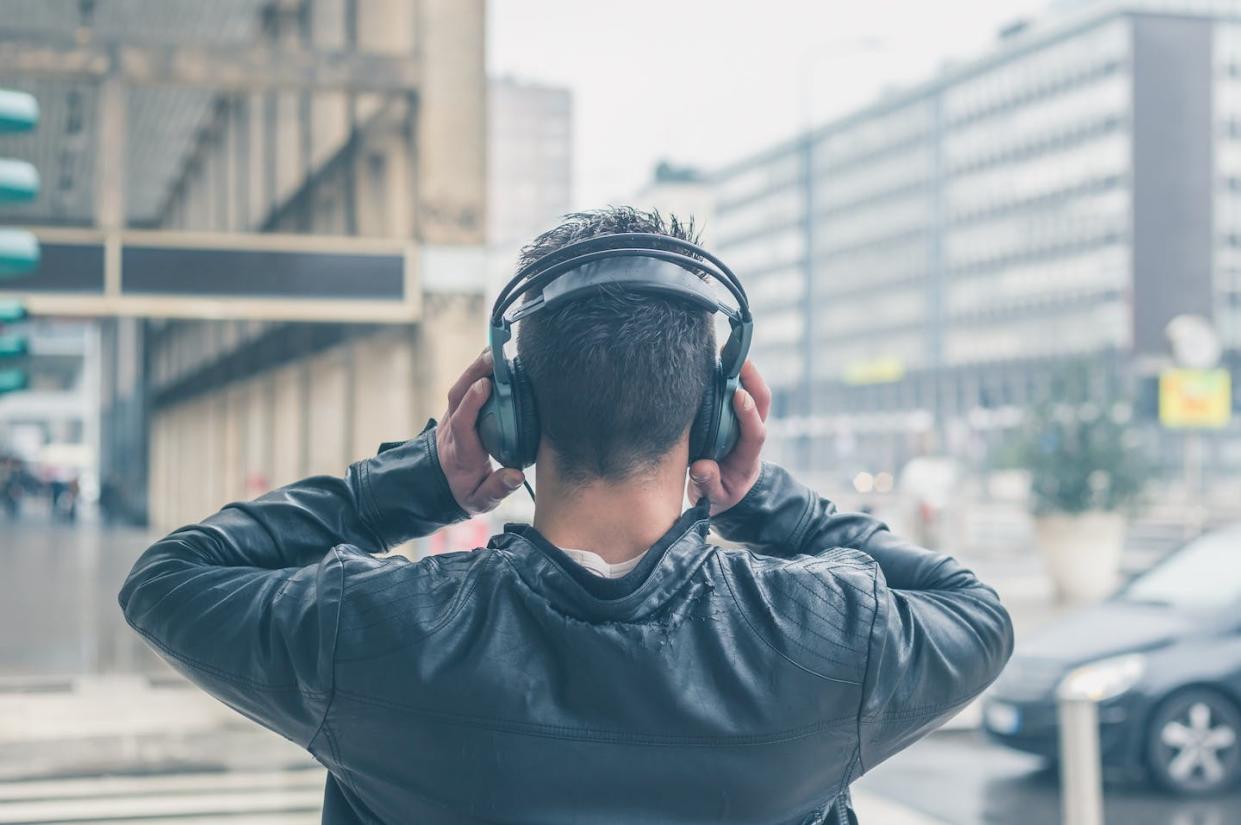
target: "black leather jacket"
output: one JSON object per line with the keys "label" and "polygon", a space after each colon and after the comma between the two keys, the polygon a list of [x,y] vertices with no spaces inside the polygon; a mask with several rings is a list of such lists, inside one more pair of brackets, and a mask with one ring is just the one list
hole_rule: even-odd
{"label": "black leather jacket", "polygon": [[[998,674],[1012,650],[1012,626],[995,593],[950,557],[911,546],[869,516],[843,513],[772,464],[740,504],[711,520],[703,504],[686,512],[628,576],[610,581],[586,572],[529,526],[510,526],[484,549],[419,560],[373,555],[466,516],[455,503],[436,457],[433,428],[350,467],[346,478],[309,478],[175,531],[145,552],[124,584],[119,600],[129,624],[189,679],[251,719],[308,749],[328,770],[325,823],[517,823],[532,825],[647,823],[810,823],[847,821],[847,783],[936,727],[983,690]],[[708,526],[752,549],[730,549],[707,543]]]}

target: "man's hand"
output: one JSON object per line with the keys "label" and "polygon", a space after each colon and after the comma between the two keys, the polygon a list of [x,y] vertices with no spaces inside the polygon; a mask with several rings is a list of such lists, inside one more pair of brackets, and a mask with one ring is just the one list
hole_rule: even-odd
{"label": "man's hand", "polygon": [[491,391],[492,357],[488,349],[470,365],[450,390],[447,410],[437,426],[436,441],[440,463],[454,497],[463,510],[472,515],[492,510],[507,496],[522,484],[525,475],[518,469],[492,470],[491,460],[483,445],[476,429],[478,415]]}
{"label": "man's hand", "polygon": [[746,495],[757,480],[761,471],[760,452],[766,436],[765,422],[771,405],[771,391],[752,362],[748,361],[743,365],[740,375],[742,386],[735,393],[733,402],[740,429],[739,438],[734,448],[720,461],[705,459],[694,462],[690,468],[690,483],[691,501],[706,495],[710,503],[710,514],[714,516],[732,507]]}

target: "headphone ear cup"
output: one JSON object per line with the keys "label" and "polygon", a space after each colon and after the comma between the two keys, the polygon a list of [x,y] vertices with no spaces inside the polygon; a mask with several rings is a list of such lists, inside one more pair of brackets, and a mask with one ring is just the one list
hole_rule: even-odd
{"label": "headphone ear cup", "polygon": [[540,424],[534,392],[518,360],[514,359],[511,366],[511,371],[513,378],[513,395],[516,412],[516,424],[517,442],[514,446],[514,454],[521,468],[527,467],[535,462],[541,434]]}
{"label": "headphone ear cup", "polygon": [[740,426],[734,406],[734,397],[738,387],[737,378],[730,381],[721,375],[721,408],[718,420],[718,427],[712,446],[715,460],[721,460],[731,452],[739,439],[740,431]]}
{"label": "headphone ear cup", "polygon": [[488,454],[503,465],[509,453],[503,434],[504,430],[501,418],[505,413],[501,409],[501,403],[495,391],[493,382],[493,389],[480,411],[477,421],[477,430],[481,441]]}
{"label": "headphone ear cup", "polygon": [[717,364],[705,390],[701,404],[690,429],[690,462],[715,457],[713,448],[717,433],[720,415],[720,400],[722,381],[721,367]]}

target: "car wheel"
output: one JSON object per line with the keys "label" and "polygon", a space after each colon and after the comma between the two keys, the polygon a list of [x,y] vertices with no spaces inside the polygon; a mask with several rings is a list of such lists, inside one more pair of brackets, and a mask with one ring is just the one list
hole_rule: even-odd
{"label": "car wheel", "polygon": [[1241,714],[1234,703],[1218,692],[1203,688],[1193,688],[1172,695],[1161,704],[1152,716],[1147,733],[1147,755],[1153,778],[1166,789],[1185,795],[1209,794],[1233,785],[1241,774]]}

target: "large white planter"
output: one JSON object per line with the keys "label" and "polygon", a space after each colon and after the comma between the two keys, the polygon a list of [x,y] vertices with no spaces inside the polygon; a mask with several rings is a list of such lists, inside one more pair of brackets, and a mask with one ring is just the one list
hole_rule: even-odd
{"label": "large white planter", "polygon": [[1058,598],[1065,602],[1077,603],[1097,601],[1109,595],[1119,583],[1119,572],[1125,534],[1125,520],[1120,513],[1092,511],[1076,515],[1057,514],[1037,517],[1035,522],[1037,539]]}

